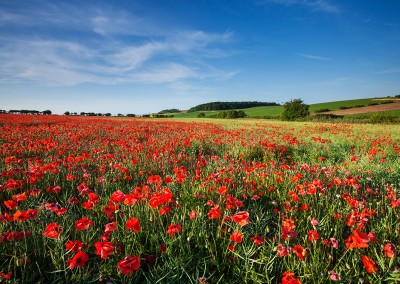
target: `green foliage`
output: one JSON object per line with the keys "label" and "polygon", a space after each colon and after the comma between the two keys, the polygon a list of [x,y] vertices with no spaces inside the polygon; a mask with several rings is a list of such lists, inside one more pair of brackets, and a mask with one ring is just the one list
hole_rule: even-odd
{"label": "green foliage", "polygon": [[189,109],[188,112],[200,111],[221,110],[243,109],[262,106],[279,106],[279,104],[271,102],[261,102],[253,101],[251,102],[212,102],[198,105]]}
{"label": "green foliage", "polygon": [[283,113],[282,114],[282,119],[285,120],[290,121],[305,117],[309,115],[309,106],[303,103],[304,102],[300,99],[295,99],[288,102],[287,102],[283,105],[284,109]]}
{"label": "green foliage", "polygon": [[196,116],[199,118],[203,118],[207,116],[203,113],[200,113]]}
{"label": "green foliage", "polygon": [[313,112],[318,113],[327,112],[331,111],[331,110],[327,108],[324,108],[316,110]]}
{"label": "green foliage", "polygon": [[180,112],[180,110],[175,108],[171,108],[173,109],[166,109],[159,112],[157,113],[159,114],[172,113],[176,113]]}
{"label": "green foliage", "polygon": [[389,115],[382,113],[376,113],[372,115],[370,120],[372,124],[373,123],[393,123],[397,122],[397,118],[394,116]]}
{"label": "green foliage", "polygon": [[241,110],[227,110],[229,111],[224,111],[220,112],[213,117],[217,118],[230,119],[243,118],[247,116],[245,112]]}

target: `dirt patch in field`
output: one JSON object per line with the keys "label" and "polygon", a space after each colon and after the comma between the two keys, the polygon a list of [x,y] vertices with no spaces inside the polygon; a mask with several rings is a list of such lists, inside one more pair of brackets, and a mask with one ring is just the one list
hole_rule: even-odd
{"label": "dirt patch in field", "polygon": [[345,115],[358,114],[372,112],[383,112],[393,110],[400,110],[400,102],[395,102],[395,103],[376,105],[372,106],[368,106],[343,110],[339,110],[335,111],[325,112],[326,113],[338,115]]}

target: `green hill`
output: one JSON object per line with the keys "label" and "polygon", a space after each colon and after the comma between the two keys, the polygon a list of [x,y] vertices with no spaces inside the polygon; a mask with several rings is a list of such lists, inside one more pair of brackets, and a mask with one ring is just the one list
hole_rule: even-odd
{"label": "green hill", "polygon": [[[380,98],[380,100],[373,98],[369,98],[367,99],[361,99],[338,101],[326,102],[324,103],[310,104],[310,109],[309,109],[311,113],[316,113],[323,110],[330,111],[350,108],[366,106],[371,105],[384,103],[389,101],[394,98]],[[247,114],[249,118],[279,118],[283,110],[283,106],[259,106],[255,107],[242,109]],[[181,118],[193,118],[197,117],[200,113],[204,113],[206,117],[213,116],[220,111],[194,111],[186,113],[181,112],[177,113],[173,113],[174,117]]]}

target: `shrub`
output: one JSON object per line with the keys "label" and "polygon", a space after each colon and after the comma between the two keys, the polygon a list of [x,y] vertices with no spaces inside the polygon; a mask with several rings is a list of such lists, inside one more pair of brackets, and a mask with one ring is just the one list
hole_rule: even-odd
{"label": "shrub", "polygon": [[324,109],[319,109],[314,112],[317,113],[327,112],[331,111],[331,110],[327,108],[322,108]]}
{"label": "shrub", "polygon": [[281,115],[282,120],[286,120],[291,121],[300,118],[305,117],[309,115],[309,105],[304,104],[302,100],[300,99],[296,99],[294,100],[289,101],[291,102],[287,102],[283,105],[284,109],[282,116]]}
{"label": "shrub", "polygon": [[207,116],[203,113],[200,113],[196,116],[199,118],[203,118]]}
{"label": "shrub", "polygon": [[381,113],[376,113],[372,115],[370,121],[372,123],[395,123],[397,122],[397,118],[394,116]]}

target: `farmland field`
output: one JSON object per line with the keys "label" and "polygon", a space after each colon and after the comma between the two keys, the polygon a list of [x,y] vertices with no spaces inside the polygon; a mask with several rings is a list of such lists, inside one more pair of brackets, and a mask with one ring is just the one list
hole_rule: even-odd
{"label": "farmland field", "polygon": [[333,124],[250,120],[237,121],[215,120],[190,121],[56,116],[12,115],[0,115],[0,279],[13,283],[122,283],[395,283],[400,281],[400,266],[398,252],[400,245],[400,127],[391,125]]}

